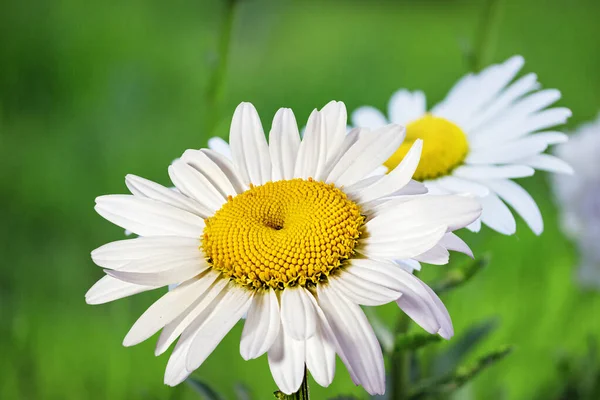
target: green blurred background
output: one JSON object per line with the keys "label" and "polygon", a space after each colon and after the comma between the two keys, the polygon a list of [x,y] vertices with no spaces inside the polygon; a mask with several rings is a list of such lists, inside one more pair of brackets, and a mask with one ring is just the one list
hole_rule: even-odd
{"label": "green blurred background", "polygon": [[[187,385],[169,389],[162,382],[167,356],[154,358],[152,340],[130,349],[120,345],[131,324],[160,293],[148,293],[100,306],[86,306],[83,293],[103,274],[91,261],[88,252],[102,244],[122,237],[123,231],[101,219],[93,210],[94,198],[101,194],[125,192],[124,175],[131,172],[168,185],[166,166],[185,149],[204,147],[209,136],[227,134],[227,124],[235,106],[242,101],[254,102],[266,126],[279,106],[293,107],[299,121],[304,121],[311,110],[333,99],[344,101],[350,110],[366,103],[383,109],[393,91],[401,87],[425,90],[430,105],[441,99],[454,82],[473,66],[499,62],[516,53],[526,57],[525,72],[536,72],[544,86],[562,90],[561,104],[574,110],[569,128],[594,117],[600,108],[600,2],[593,0],[500,0],[493,2],[491,15],[485,12],[488,2],[466,1],[240,1],[234,6],[226,70],[218,55],[227,23],[228,1],[147,1],[5,0],[0,3],[0,201],[2,265],[0,272],[0,399],[198,399],[198,395]],[[586,354],[588,337],[600,337],[600,293],[580,291],[572,278],[577,255],[560,232],[555,209],[544,173],[524,182],[540,204],[547,228],[539,238],[520,222],[517,235],[505,237],[485,229],[478,235],[462,233],[478,255],[488,251],[493,257],[490,266],[468,284],[445,298],[459,336],[470,326],[495,316],[500,326],[468,357],[473,358],[503,344],[516,344],[516,351],[455,395],[459,399],[507,399],[558,398],[566,379],[557,364],[562,355],[579,358]],[[238,353],[241,328],[236,327],[195,375],[231,398],[233,382],[243,382],[260,399],[267,399],[275,388],[264,357],[245,363]],[[340,367],[328,391],[312,385],[315,400],[347,392],[367,397],[362,389],[354,387],[345,369]],[[385,307],[380,314],[390,321],[397,315],[393,307]],[[434,273],[445,267],[430,267]]]}

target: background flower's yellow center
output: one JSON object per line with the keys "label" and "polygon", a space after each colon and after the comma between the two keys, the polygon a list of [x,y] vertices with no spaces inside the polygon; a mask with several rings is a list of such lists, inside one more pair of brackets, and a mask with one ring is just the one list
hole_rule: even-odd
{"label": "background flower's yellow center", "polygon": [[407,153],[415,140],[419,138],[423,140],[423,148],[420,161],[413,178],[420,181],[437,178],[448,174],[455,168],[462,164],[468,152],[468,142],[465,134],[457,125],[445,119],[428,114],[423,117],[409,124],[406,128],[406,139],[398,149],[384,164],[390,170],[394,168],[400,163]]}
{"label": "background flower's yellow center", "polygon": [[202,245],[210,265],[239,283],[253,288],[270,287],[281,289],[290,285],[305,285],[315,284],[324,279],[345,260],[353,254],[364,220],[357,205],[335,186],[311,180],[294,179],[286,181],[269,182],[261,186],[253,187],[228,201],[210,218],[206,220]]}

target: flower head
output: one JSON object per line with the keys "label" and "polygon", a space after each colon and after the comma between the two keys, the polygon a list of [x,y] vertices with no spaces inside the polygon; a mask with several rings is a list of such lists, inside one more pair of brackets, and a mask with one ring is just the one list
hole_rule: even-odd
{"label": "flower head", "polygon": [[600,250],[598,246],[600,239],[600,169],[597,162],[600,158],[600,114],[595,121],[581,125],[574,134],[570,136],[570,141],[557,149],[556,155],[574,167],[575,175],[571,177],[557,175],[553,180],[553,186],[562,214],[562,225],[567,235],[576,241],[580,251],[581,262],[578,273],[580,282],[584,285],[600,288]]}
{"label": "flower head", "polygon": [[391,169],[403,160],[415,140],[420,139],[424,141],[421,160],[413,179],[423,182],[432,194],[470,193],[479,197],[483,207],[482,218],[468,228],[479,231],[482,222],[500,233],[513,234],[516,230],[516,222],[507,205],[511,205],[537,235],[543,231],[543,222],[539,209],[531,197],[514,179],[533,175],[536,169],[569,174],[572,168],[558,158],[543,153],[549,145],[568,141],[563,133],[545,130],[564,123],[571,113],[567,108],[547,108],[560,99],[560,91],[553,89],[540,90],[535,73],[513,80],[525,62],[521,56],[515,56],[500,64],[491,66],[479,73],[466,75],[456,83],[443,101],[427,111],[424,93],[419,91],[411,92],[404,89],[397,91],[388,102],[388,119],[377,109],[365,106],[356,110],[351,117],[354,126],[377,128],[391,122],[406,126],[406,140],[384,164]]}
{"label": "flower head", "polygon": [[448,311],[430,288],[392,260],[421,258],[442,263],[447,261],[448,249],[469,250],[452,232],[473,222],[481,214],[477,200],[464,196],[428,196],[421,185],[411,180],[419,160],[421,142],[417,140],[402,162],[386,175],[369,175],[395,152],[403,141],[403,128],[393,124],[373,131],[356,129],[346,136],[346,110],[342,103],[333,102],[311,114],[302,141],[291,109],[278,110],[267,142],[255,107],[244,102],[235,110],[230,135],[232,160],[213,150],[188,150],[168,168],[177,191],[129,174],[125,180],[132,195],[100,196],[95,209],[106,219],[141,236],[104,245],[91,253],[95,263],[104,268],[107,275],[94,285],[85,297],[90,304],[102,303],[171,284],[180,284],[153,304],[130,329],[123,344],[134,345],[162,330],[155,353],[161,354],[179,337],[164,374],[166,384],[177,385],[199,367],[233,326],[247,314],[239,349],[244,360],[267,354],[270,368],[279,389],[288,394],[296,391],[301,384],[305,365],[318,383],[326,387],[333,380],[336,352],[346,365],[354,382],[363,385],[369,393],[384,393],[384,358],[374,333],[359,305],[379,305],[394,301],[425,330],[449,338],[454,334]]}

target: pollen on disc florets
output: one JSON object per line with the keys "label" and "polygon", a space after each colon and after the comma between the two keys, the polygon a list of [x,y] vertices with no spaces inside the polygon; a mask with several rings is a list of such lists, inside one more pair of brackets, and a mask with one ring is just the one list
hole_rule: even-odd
{"label": "pollen on disc florets", "polygon": [[403,159],[416,139],[423,139],[423,147],[420,161],[413,178],[420,181],[432,179],[447,175],[455,168],[462,164],[468,153],[469,147],[466,135],[457,125],[443,118],[428,114],[408,124],[406,128],[406,137],[400,148],[384,163],[389,170],[395,168]]}
{"label": "pollen on disc florets", "polygon": [[230,199],[214,215],[206,220],[202,243],[203,249],[210,265],[238,283],[256,289],[270,286],[279,289],[295,285],[307,286],[316,284],[323,280],[353,254],[365,220],[357,204],[350,200],[345,193],[333,185],[312,180],[294,179],[285,181],[269,182],[260,186],[253,186],[248,190]]}

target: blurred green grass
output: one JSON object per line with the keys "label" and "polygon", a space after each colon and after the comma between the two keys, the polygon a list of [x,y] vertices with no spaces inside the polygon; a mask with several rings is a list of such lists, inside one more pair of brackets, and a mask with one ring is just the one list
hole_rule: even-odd
{"label": "blurred green grass", "polygon": [[[216,111],[208,109],[206,93],[214,68],[225,3],[218,1],[113,1],[101,2],[12,0],[0,3],[0,154],[3,160],[0,172],[3,267],[0,271],[0,399],[193,399],[198,397],[185,385],[172,389],[161,384],[167,357],[154,358],[152,342],[125,349],[120,344],[130,325],[160,293],[145,294],[94,308],[84,303],[83,294],[102,273],[89,259],[89,250],[121,237],[122,231],[99,218],[93,210],[93,199],[100,194],[125,192],[124,175],[131,172],[167,184],[166,165],[185,149],[202,147],[213,133],[226,137],[229,117],[239,101],[252,101],[260,111],[265,127],[278,107],[293,107],[299,121],[304,121],[311,110],[333,99],[345,101],[350,110],[367,103],[384,109],[391,92],[401,87],[426,90],[429,105],[441,99],[456,79],[468,70],[465,52],[474,42],[484,2],[449,0],[357,2],[241,1],[237,7],[223,95]],[[521,223],[516,236],[504,237],[487,230],[478,235],[463,233],[478,255],[488,251],[494,257],[490,266],[466,287],[445,297],[457,331],[495,315],[502,325],[472,357],[501,344],[514,343],[516,352],[480,377],[456,397],[530,399],[542,387],[561,385],[556,363],[559,354],[584,352],[588,334],[600,338],[600,295],[581,292],[571,280],[576,256],[558,229],[556,213],[543,173],[525,182],[543,210],[547,230],[537,238]],[[590,0],[500,0],[498,28],[485,52],[485,63],[501,61],[515,53],[526,56],[526,71],[535,71],[545,87],[558,87],[563,93],[561,104],[573,109],[570,128],[596,115],[600,106],[600,3]],[[231,397],[233,381],[244,381],[261,400],[275,389],[265,358],[243,363],[238,351],[241,326],[235,328],[196,374]],[[345,369],[339,366],[334,383],[326,390],[313,385],[313,396],[319,399],[341,393],[365,394],[352,384]],[[397,310],[388,306],[379,311],[391,321]],[[423,275],[427,281],[441,270],[433,266]],[[217,131],[208,131],[210,118],[218,118]]]}

